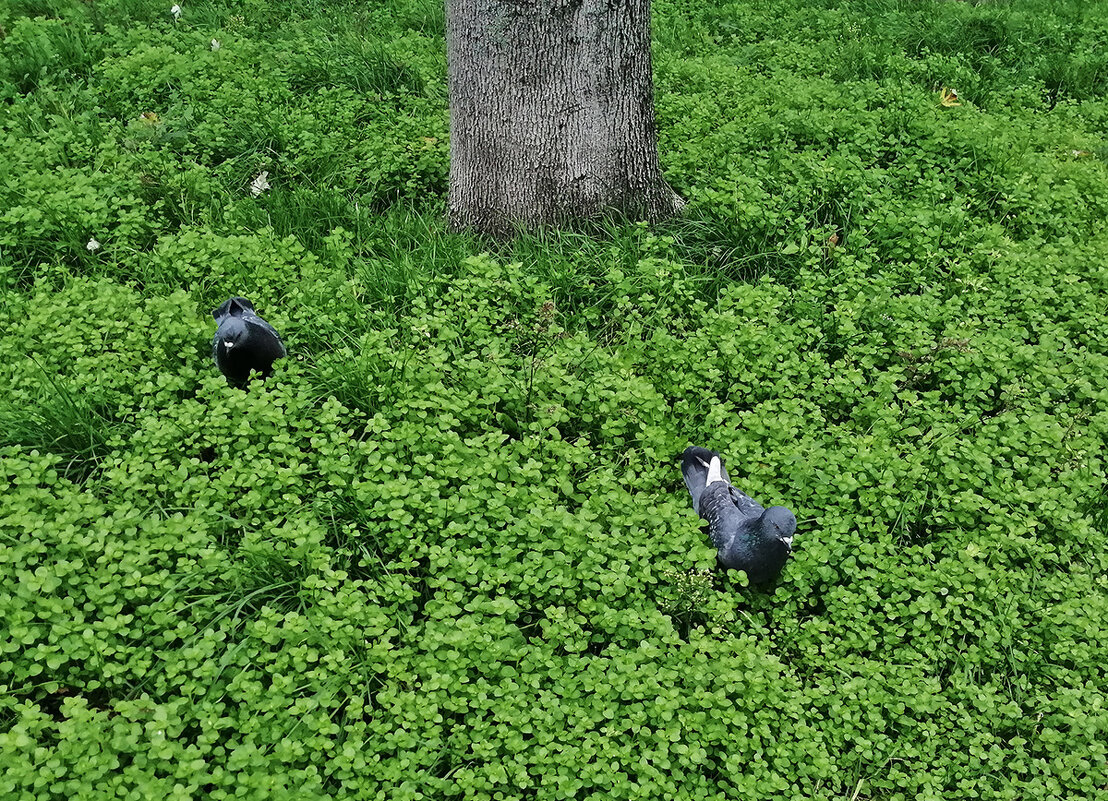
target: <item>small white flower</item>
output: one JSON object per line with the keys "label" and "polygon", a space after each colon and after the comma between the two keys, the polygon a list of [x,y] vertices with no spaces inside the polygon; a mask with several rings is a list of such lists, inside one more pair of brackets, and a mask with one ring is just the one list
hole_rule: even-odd
{"label": "small white flower", "polygon": [[268,171],[262,171],[259,175],[254,178],[250,186],[250,191],[253,197],[257,197],[264,191],[270,188],[270,185],[267,179],[268,175]]}
{"label": "small white flower", "polygon": [[171,7],[170,12],[173,16],[175,22],[178,21],[181,15],[181,8],[179,4],[175,4]]}
{"label": "small white flower", "polygon": [[86,249],[90,252],[94,252],[98,250],[102,245],[95,238],[91,238],[86,245]]}
{"label": "small white flower", "polygon": [[221,48],[221,44],[218,40],[213,38],[211,41],[211,51],[217,51]]}

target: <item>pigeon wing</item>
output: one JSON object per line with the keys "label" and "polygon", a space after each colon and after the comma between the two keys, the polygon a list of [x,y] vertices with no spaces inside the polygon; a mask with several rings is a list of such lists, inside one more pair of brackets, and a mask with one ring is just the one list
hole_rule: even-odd
{"label": "pigeon wing", "polygon": [[746,517],[760,517],[766,509],[744,493],[729,483],[728,488],[732,502],[740,513]]}
{"label": "pigeon wing", "polygon": [[708,522],[710,538],[717,549],[723,549],[730,545],[740,528],[743,518],[735,504],[728,484],[717,482],[704,490],[700,497],[699,514]]}
{"label": "pigeon wing", "polygon": [[247,312],[243,314],[243,320],[249,324],[255,326],[274,338],[280,358],[288,354],[282,340],[275,328],[262,318],[252,313]]}

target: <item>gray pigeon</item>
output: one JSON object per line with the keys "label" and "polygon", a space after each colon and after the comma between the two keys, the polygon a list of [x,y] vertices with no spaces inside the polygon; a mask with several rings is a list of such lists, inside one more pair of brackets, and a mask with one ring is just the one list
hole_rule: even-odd
{"label": "gray pigeon", "polygon": [[726,569],[743,569],[753,585],[771,584],[779,575],[792,550],[793,535],[796,527],[796,517],[787,507],[775,506],[766,509],[731,484],[718,453],[699,447],[688,447],[682,455],[682,473],[696,512],[708,522],[711,540],[717,548],[718,560]]}
{"label": "gray pigeon", "polygon": [[255,370],[267,377],[272,371],[272,364],[276,359],[284,357],[287,353],[279,335],[271,325],[256,314],[251,303],[243,297],[231,297],[211,313],[218,324],[213,340],[213,359],[230,384],[237,387],[244,387],[249,379],[251,371]]}

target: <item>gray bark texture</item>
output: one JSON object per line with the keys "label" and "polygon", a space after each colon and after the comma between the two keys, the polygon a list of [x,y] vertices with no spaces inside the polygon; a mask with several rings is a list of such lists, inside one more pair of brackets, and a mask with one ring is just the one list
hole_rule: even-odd
{"label": "gray bark texture", "polygon": [[509,234],[516,226],[535,227],[593,218],[612,211],[635,218],[654,221],[674,214],[683,203],[663,179],[658,161],[651,68],[649,0],[446,0],[451,129],[450,158],[450,219],[453,226],[495,235]]}

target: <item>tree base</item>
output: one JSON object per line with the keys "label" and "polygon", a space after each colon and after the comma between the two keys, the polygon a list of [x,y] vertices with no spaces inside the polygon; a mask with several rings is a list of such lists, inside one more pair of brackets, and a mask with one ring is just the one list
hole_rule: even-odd
{"label": "tree base", "polygon": [[611,214],[654,222],[673,216],[685,204],[663,179],[658,162],[651,74],[649,0],[447,0],[448,50],[451,103],[451,155],[449,215],[451,226],[502,237],[522,228],[557,226],[571,220],[598,219]]}

